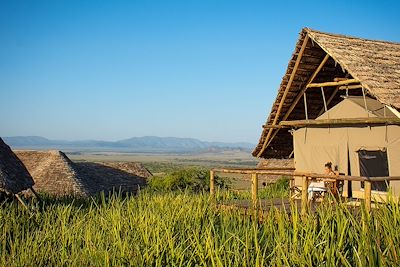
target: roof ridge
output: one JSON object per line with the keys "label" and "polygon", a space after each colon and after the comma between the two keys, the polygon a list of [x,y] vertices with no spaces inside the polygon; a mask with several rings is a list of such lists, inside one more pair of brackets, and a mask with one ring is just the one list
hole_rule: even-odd
{"label": "roof ridge", "polygon": [[334,33],[325,32],[313,29],[308,27],[305,27],[301,30],[304,31],[304,32],[313,34],[313,33],[326,35],[334,37],[338,37],[343,38],[360,40],[362,41],[377,42],[391,44],[400,45],[400,42],[391,41],[376,39],[371,39],[354,36],[350,35]]}

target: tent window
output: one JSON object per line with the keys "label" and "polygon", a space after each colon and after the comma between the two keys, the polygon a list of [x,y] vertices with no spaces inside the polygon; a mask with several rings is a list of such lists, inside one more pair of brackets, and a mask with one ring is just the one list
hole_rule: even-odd
{"label": "tent window", "polygon": [[[373,151],[363,150],[359,150],[358,152],[360,168],[360,175],[368,177],[378,177],[389,176],[387,152],[385,149],[384,151],[378,150]],[[389,181],[381,181],[377,182],[372,182],[372,190],[381,191],[387,192]],[[364,184],[365,183],[361,182],[361,187],[364,188]]]}

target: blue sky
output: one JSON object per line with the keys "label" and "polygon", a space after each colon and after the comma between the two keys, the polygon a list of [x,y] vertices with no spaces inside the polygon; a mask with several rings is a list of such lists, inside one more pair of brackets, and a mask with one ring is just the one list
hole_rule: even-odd
{"label": "blue sky", "polygon": [[215,0],[149,1],[23,1],[0,1],[0,112],[1,116],[0,136],[25,135],[38,135],[56,139],[93,139],[112,140],[147,135],[189,137],[212,141],[245,141],[256,143],[271,106],[302,27],[306,26],[323,31],[400,42],[400,4],[396,1],[221,1]]}

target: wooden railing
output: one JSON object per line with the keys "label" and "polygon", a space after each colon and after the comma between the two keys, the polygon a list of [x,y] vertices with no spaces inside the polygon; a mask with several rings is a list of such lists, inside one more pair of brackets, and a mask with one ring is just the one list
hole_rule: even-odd
{"label": "wooden railing", "polygon": [[302,177],[301,204],[301,211],[303,214],[307,212],[308,200],[308,190],[309,180],[318,178],[321,179],[337,180],[350,181],[360,181],[364,182],[364,192],[365,206],[368,212],[371,210],[371,206],[372,198],[371,200],[372,182],[387,181],[393,181],[400,180],[400,176],[376,177],[371,177],[339,175],[336,176],[323,174],[299,172],[288,172],[294,170],[291,168],[279,168],[257,169],[231,169],[217,168],[210,171],[210,193],[213,197],[215,194],[215,174],[220,173],[251,174],[252,186],[252,203],[254,208],[256,208],[258,203],[258,175],[274,175],[292,177]]}

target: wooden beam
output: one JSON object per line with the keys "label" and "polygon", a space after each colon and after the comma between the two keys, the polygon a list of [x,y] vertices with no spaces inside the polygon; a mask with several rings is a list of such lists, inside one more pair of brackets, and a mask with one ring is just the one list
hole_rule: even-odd
{"label": "wooden beam", "polygon": [[319,65],[307,82],[307,84],[309,84],[313,82],[316,77],[322,69],[325,64],[330,57],[329,54],[326,54],[322,61],[321,61]]}
{"label": "wooden beam", "polygon": [[321,87],[321,92],[323,100],[325,113],[328,109],[327,106],[327,103],[325,97],[324,89],[325,88]]}
{"label": "wooden beam", "polygon": [[305,91],[303,95],[304,101],[304,108],[306,120],[308,120],[308,109],[307,102],[306,93]]}
{"label": "wooden beam", "polygon": [[243,168],[245,169],[231,168],[227,169],[223,168],[215,168],[213,169],[214,173],[228,173],[247,174],[253,174],[251,173],[263,174],[267,173],[268,174],[272,172],[273,173],[277,173],[277,172],[285,174],[284,171],[290,172],[288,171],[293,171],[296,169],[287,167],[286,168],[282,167],[282,168],[277,167],[275,168],[270,168],[266,169],[258,168]]}
{"label": "wooden beam", "polygon": [[360,81],[356,79],[346,79],[348,80],[340,81],[336,81],[338,82],[332,81],[334,82],[315,83],[311,83],[307,85],[307,88],[317,88],[324,87],[337,86],[350,84],[355,83],[360,83]]}
{"label": "wooden beam", "polygon": [[339,86],[338,90],[347,90],[360,89],[362,88],[361,84],[357,84],[359,85],[349,85]]}
{"label": "wooden beam", "polygon": [[213,196],[215,195],[215,182],[214,171],[212,170],[210,170],[210,195]]}
{"label": "wooden beam", "polygon": [[341,77],[338,77],[334,78],[334,80],[335,82],[347,80],[348,78]]}
{"label": "wooden beam", "polygon": [[371,189],[372,185],[370,181],[365,181],[364,184],[364,189],[365,207],[367,212],[370,212],[371,210]]}
{"label": "wooden beam", "polygon": [[256,210],[258,206],[258,177],[257,173],[253,173],[252,175],[251,173],[252,181],[252,203],[253,209],[255,209]]}
{"label": "wooden beam", "polygon": [[[297,96],[294,101],[291,105],[287,112],[285,114],[282,120],[286,120],[289,116],[295,107],[298,103],[305,92],[306,92],[307,88],[306,85]],[[329,54],[326,54],[322,61],[320,63],[316,70],[314,72],[309,79],[306,84],[309,84],[313,82],[313,81],[322,69],[325,64],[330,57]],[[277,129],[272,135],[269,139],[267,144],[264,149],[269,146],[269,145],[279,131],[279,129]]]}
{"label": "wooden beam", "polygon": [[[293,69],[280,102],[276,113],[273,121],[272,125],[276,125],[284,102],[288,92],[294,79],[296,72],[301,60],[303,54],[309,39],[308,33],[304,38],[303,43],[300,50],[298,55]],[[262,147],[260,151],[257,155],[257,157],[260,157],[264,151],[266,147],[272,132],[272,129],[269,129],[267,135],[265,139]]]}
{"label": "wooden beam", "polygon": [[307,213],[308,199],[308,181],[307,176],[303,176],[302,179],[301,199],[301,215],[305,215]]}
{"label": "wooden beam", "polygon": [[28,205],[24,200],[25,199],[22,199],[20,195],[16,194],[15,195],[15,196],[17,199],[30,214],[30,215],[34,215],[33,214]]}
{"label": "wooden beam", "polygon": [[279,125],[264,125],[261,127],[269,129],[271,128],[272,129],[277,129],[288,128],[290,128],[285,126]]}
{"label": "wooden beam", "polygon": [[400,125],[400,118],[383,118],[372,117],[368,118],[362,118],[340,119],[333,119],[311,120],[304,120],[282,121],[281,120],[280,125],[294,127],[298,128],[312,126],[317,126],[340,125],[344,125],[342,126],[349,125]]}
{"label": "wooden beam", "polygon": [[[293,103],[292,103],[290,107],[283,118],[283,120],[286,120],[293,110],[297,104],[300,100],[304,93],[306,92],[307,88],[308,87],[304,87],[301,91],[297,96]],[[307,84],[312,83],[312,82],[321,70],[329,58],[330,57],[327,53],[324,58],[319,65],[310,78],[307,82]]]}

